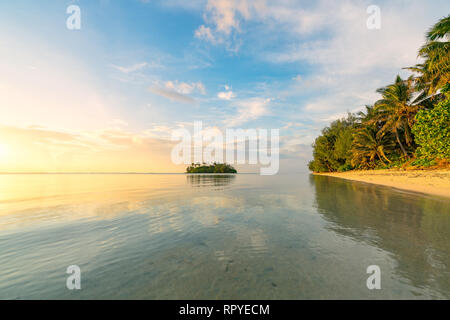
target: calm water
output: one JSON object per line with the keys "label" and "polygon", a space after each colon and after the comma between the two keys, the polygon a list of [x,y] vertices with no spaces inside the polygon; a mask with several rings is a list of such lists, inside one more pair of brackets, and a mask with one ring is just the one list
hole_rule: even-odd
{"label": "calm water", "polygon": [[[7,299],[227,299],[352,299],[411,298],[415,299],[450,298],[450,200],[443,199],[333,178],[297,174],[263,177],[256,175],[215,176],[155,175],[0,175],[0,299]],[[77,264],[81,269],[81,291],[66,290],[66,267]],[[368,290],[366,286],[366,267],[377,264],[381,269],[381,290]]]}

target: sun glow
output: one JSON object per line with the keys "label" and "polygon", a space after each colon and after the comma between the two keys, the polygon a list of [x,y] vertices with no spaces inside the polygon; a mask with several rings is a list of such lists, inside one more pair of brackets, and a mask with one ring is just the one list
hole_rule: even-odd
{"label": "sun glow", "polygon": [[0,159],[6,159],[9,154],[9,149],[8,145],[4,144],[1,144],[0,142]]}

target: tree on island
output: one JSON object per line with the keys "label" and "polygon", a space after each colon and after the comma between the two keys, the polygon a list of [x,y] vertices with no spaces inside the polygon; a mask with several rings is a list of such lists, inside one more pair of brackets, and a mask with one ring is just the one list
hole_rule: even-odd
{"label": "tree on island", "polygon": [[186,172],[187,173],[237,173],[236,169],[230,165],[228,164],[214,163],[209,165],[205,163],[202,164],[198,163],[192,163],[191,166],[187,167]]}

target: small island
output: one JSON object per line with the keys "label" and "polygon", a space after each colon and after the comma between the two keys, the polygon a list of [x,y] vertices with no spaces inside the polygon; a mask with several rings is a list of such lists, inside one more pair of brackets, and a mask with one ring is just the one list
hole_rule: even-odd
{"label": "small island", "polygon": [[225,163],[224,164],[218,163],[209,164],[209,165],[205,163],[202,164],[198,163],[193,163],[186,169],[186,173],[193,173],[197,174],[210,173],[228,173],[233,174],[238,173],[236,169],[230,165]]}

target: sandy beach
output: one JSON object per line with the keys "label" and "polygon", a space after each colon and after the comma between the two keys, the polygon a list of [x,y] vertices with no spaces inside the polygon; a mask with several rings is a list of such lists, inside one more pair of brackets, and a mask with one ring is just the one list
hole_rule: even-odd
{"label": "sandy beach", "polygon": [[341,178],[351,180],[382,185],[396,188],[406,190],[447,197],[450,197],[450,170],[413,170],[409,171],[391,170],[369,170],[367,171],[354,171],[339,173],[321,173],[318,175],[323,175]]}

